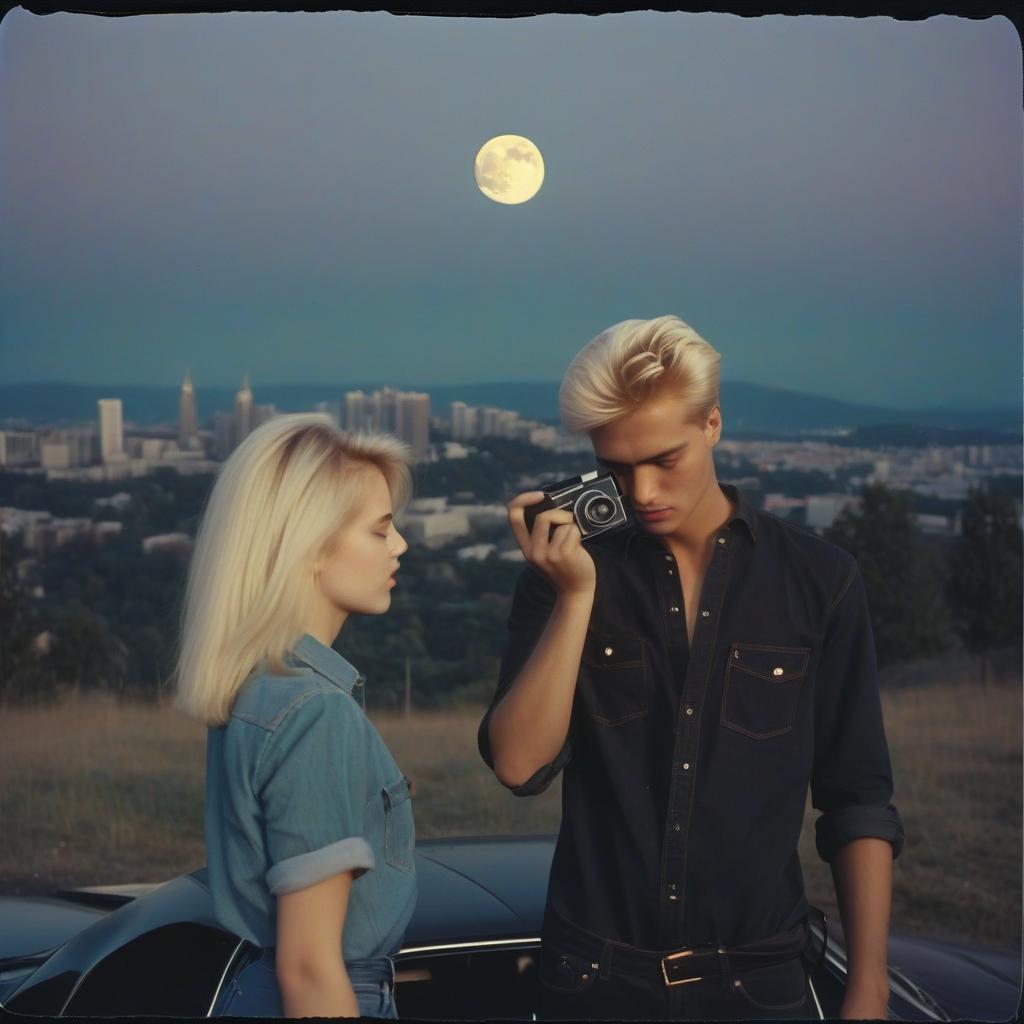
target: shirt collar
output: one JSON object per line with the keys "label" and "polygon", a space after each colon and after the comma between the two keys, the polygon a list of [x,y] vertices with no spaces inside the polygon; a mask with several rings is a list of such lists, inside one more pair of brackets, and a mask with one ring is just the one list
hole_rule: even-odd
{"label": "shirt collar", "polygon": [[365,684],[365,677],[335,649],[326,646],[306,632],[292,649],[294,656],[347,692],[352,693],[354,687]]}
{"label": "shirt collar", "polygon": [[[723,492],[735,506],[735,510],[726,525],[731,529],[734,523],[741,522],[749,532],[752,543],[757,541],[757,517],[756,510],[752,507],[742,491],[734,485],[718,481],[718,485]],[[625,542],[624,554],[628,554],[632,543],[638,539],[643,543],[652,544],[662,547],[660,538],[636,524],[631,530],[626,531],[627,535]]]}

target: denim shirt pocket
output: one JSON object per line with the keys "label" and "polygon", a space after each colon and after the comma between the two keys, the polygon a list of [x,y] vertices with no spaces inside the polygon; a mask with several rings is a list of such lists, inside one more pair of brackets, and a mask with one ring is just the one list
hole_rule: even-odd
{"label": "denim shirt pocket", "polygon": [[640,637],[616,635],[599,628],[588,629],[581,657],[580,672],[577,689],[583,708],[594,721],[605,726],[615,726],[647,715],[649,703],[647,671],[644,642]]}
{"label": "denim shirt pocket", "polygon": [[389,865],[410,874],[414,868],[414,846],[415,840],[410,791],[408,780],[403,776],[381,789],[384,812],[384,859]]}
{"label": "denim shirt pocket", "polygon": [[803,682],[806,676],[812,648],[733,642],[729,649],[722,697],[721,724],[753,739],[763,740],[785,734],[792,730]]}

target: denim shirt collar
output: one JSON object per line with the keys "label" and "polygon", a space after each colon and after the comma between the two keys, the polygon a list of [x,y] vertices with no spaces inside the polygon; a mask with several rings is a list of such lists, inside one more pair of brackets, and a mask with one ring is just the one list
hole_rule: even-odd
{"label": "denim shirt collar", "polygon": [[306,632],[293,647],[294,656],[344,690],[351,694],[354,687],[361,687],[365,682],[365,677],[335,649],[326,646]]}
{"label": "denim shirt collar", "polygon": [[[745,526],[750,535],[751,541],[756,543],[757,539],[756,510],[752,507],[742,491],[734,485],[719,481],[718,485],[723,492],[735,505],[735,511],[726,524],[731,529],[735,523],[740,522]],[[632,543],[639,539],[642,544],[649,544],[661,547],[662,543],[658,537],[645,530],[637,523],[631,530],[627,531],[623,555],[628,555]]]}

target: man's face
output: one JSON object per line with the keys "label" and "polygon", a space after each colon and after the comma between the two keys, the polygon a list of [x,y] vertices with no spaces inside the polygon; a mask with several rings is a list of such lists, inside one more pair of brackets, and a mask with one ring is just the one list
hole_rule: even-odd
{"label": "man's face", "polygon": [[591,432],[590,436],[599,464],[614,473],[621,488],[630,498],[639,523],[650,532],[663,536],[686,531],[694,510],[717,484],[711,452],[712,446],[721,433],[720,409],[714,408],[704,428],[686,422],[689,410],[683,400],[673,395],[655,395],[631,412]]}

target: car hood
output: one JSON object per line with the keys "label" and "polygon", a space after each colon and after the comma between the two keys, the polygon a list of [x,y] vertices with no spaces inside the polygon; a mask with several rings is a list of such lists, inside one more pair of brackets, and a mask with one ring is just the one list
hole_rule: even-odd
{"label": "car hood", "polygon": [[888,961],[891,970],[898,975],[904,975],[926,991],[955,1019],[1007,1020],[1015,1016],[1021,998],[1022,968],[1020,952],[995,950],[938,939],[904,935],[892,935],[889,940]]}
{"label": "car hood", "polygon": [[497,940],[538,936],[545,902],[545,889],[535,884],[537,879],[547,879],[554,846],[554,836],[498,836],[419,840],[417,844],[417,907],[406,933],[404,949],[480,939]]}
{"label": "car hood", "polygon": [[106,914],[104,910],[53,897],[20,897],[0,896],[0,964],[53,950]]}

